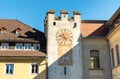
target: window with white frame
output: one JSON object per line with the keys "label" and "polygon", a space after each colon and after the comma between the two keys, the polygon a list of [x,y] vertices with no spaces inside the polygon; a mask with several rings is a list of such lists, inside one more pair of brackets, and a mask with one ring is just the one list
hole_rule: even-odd
{"label": "window with white frame", "polygon": [[31,44],[24,44],[24,49],[26,50],[30,50],[31,48]]}
{"label": "window with white frame", "polygon": [[33,44],[33,49],[36,50],[40,50],[40,44]]}
{"label": "window with white frame", "polygon": [[4,35],[5,34],[7,29],[3,27],[1,28],[0,29],[0,35]]}
{"label": "window with white frame", "polygon": [[14,70],[14,64],[6,64],[5,67],[6,65],[5,70],[5,74],[9,74],[12,75]]}
{"label": "window with white frame", "polygon": [[39,72],[39,65],[37,64],[31,64],[31,74],[38,74]]}
{"label": "window with white frame", "polygon": [[15,49],[19,49],[17,50],[23,49],[23,44],[19,43],[16,43],[16,45]]}
{"label": "window with white frame", "polygon": [[8,49],[9,48],[9,44],[7,43],[1,43],[1,49]]}

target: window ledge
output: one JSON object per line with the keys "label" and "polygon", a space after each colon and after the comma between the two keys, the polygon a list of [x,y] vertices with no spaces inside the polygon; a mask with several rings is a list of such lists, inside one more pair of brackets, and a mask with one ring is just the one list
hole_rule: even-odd
{"label": "window ledge", "polygon": [[40,73],[32,73],[29,75],[38,75]]}
{"label": "window ledge", "polygon": [[10,73],[5,73],[5,75],[12,75],[10,76],[14,75]]}
{"label": "window ledge", "polygon": [[105,70],[102,68],[89,68],[89,70]]}
{"label": "window ledge", "polygon": [[112,67],[112,69],[114,69],[120,67],[120,64],[119,64],[116,66]]}

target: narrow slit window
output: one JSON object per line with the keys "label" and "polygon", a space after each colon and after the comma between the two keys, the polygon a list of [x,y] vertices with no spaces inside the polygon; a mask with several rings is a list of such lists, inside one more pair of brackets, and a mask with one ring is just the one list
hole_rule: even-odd
{"label": "narrow slit window", "polygon": [[66,75],[66,67],[64,67],[64,75]]}
{"label": "narrow slit window", "polygon": [[77,27],[77,23],[74,23],[73,29],[74,28],[76,28]]}
{"label": "narrow slit window", "polygon": [[53,22],[54,27],[56,24],[56,22]]}

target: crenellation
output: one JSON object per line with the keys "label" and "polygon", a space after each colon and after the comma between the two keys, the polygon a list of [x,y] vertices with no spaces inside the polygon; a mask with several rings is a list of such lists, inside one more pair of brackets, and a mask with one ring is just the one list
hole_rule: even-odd
{"label": "crenellation", "polygon": [[77,11],[73,11],[73,14],[76,15],[81,15],[81,13]]}
{"label": "crenellation", "polygon": [[63,14],[68,14],[68,11],[66,10],[61,10],[60,13]]}
{"label": "crenellation", "polygon": [[73,21],[74,19],[74,17],[68,17],[68,21]]}
{"label": "crenellation", "polygon": [[55,10],[50,10],[46,13],[49,14],[55,14]]}
{"label": "crenellation", "polygon": [[[47,13],[47,19],[49,19],[53,21],[53,20],[56,21],[71,21],[69,22],[78,20],[79,21],[81,13],[80,15],[80,12],[74,11],[73,12],[73,16],[69,16],[69,14],[67,10],[61,10],[60,12],[60,16],[56,16],[55,13],[56,13],[55,10],[49,10]],[[50,16],[50,17],[49,18],[49,16]]]}
{"label": "crenellation", "polygon": [[60,16],[56,17],[58,16],[55,16],[55,20],[61,20],[61,17]]}

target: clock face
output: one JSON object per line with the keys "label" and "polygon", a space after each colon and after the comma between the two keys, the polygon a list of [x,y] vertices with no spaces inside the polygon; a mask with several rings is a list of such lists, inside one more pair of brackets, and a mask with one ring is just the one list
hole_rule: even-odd
{"label": "clock face", "polygon": [[62,45],[68,45],[72,43],[73,36],[71,31],[68,29],[63,28],[63,29],[58,30],[56,38],[59,44]]}

